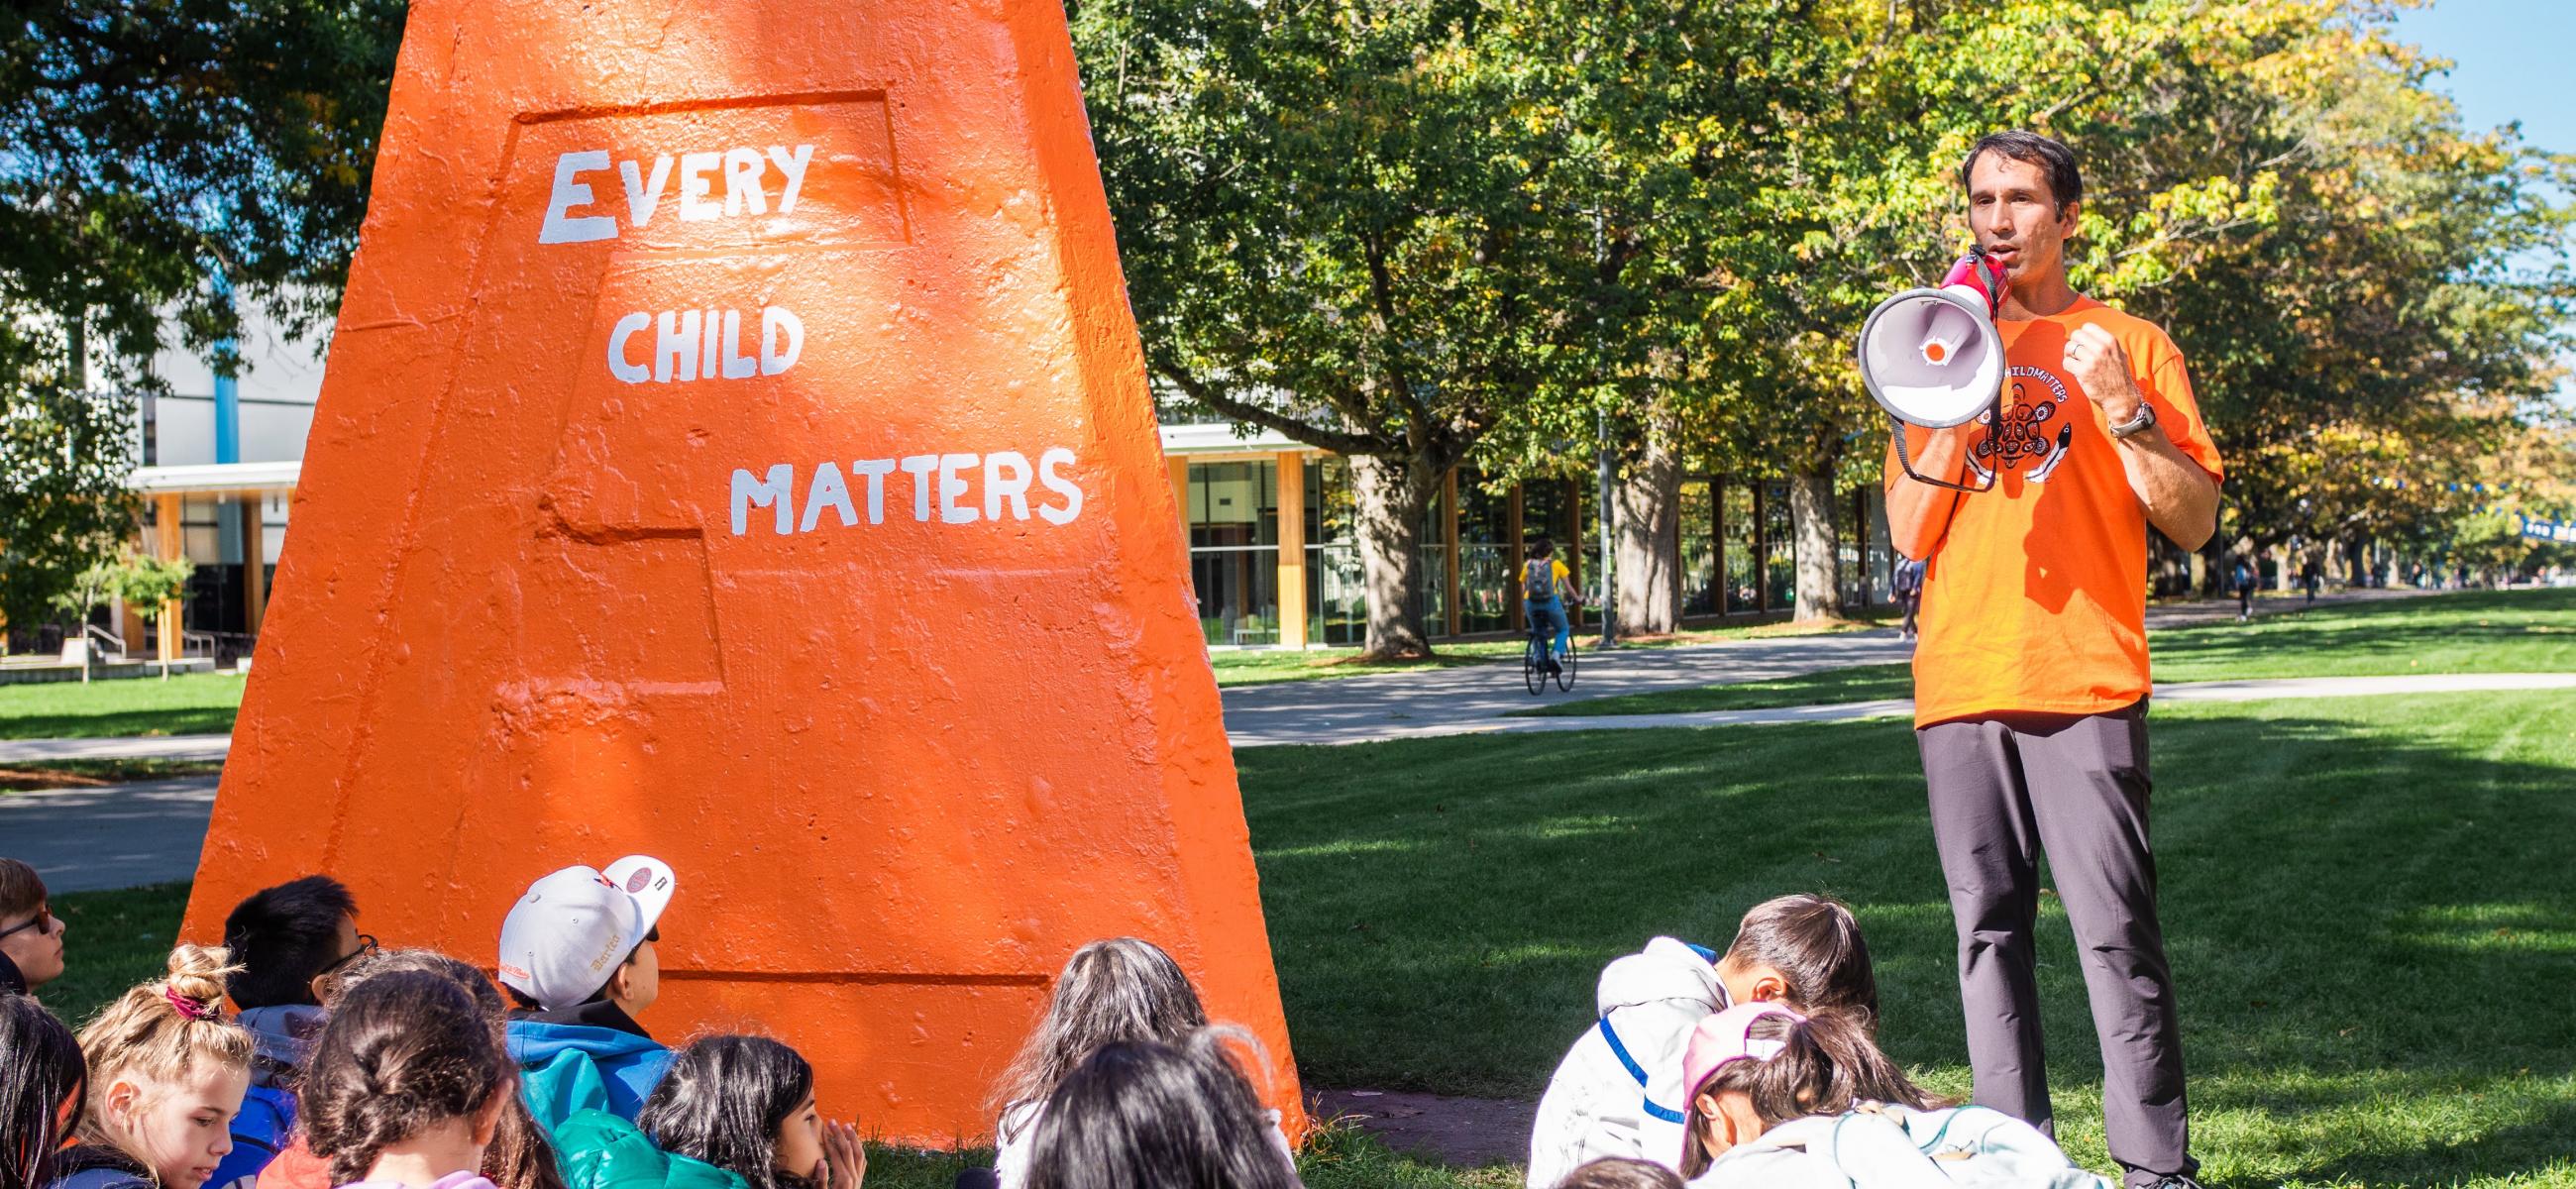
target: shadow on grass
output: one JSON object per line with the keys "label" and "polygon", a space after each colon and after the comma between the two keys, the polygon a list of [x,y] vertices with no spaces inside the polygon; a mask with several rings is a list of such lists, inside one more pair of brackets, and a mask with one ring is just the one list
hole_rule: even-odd
{"label": "shadow on grass", "polygon": [[[2576,977],[2576,870],[2563,853],[2576,828],[2576,704],[2564,694],[2511,694],[2169,708],[2155,714],[2156,839],[2205,1157],[2218,1180],[2343,1178],[2384,1184],[2532,1172],[2562,1158],[2576,1096],[2576,1016],[2563,1006]],[[1889,1050],[1940,1086],[1966,1087],[1951,921],[1932,848],[1911,732],[1893,723],[1416,741],[1338,749],[1265,749],[1238,754],[1294,1041],[1313,1083],[1531,1097],[1589,1016],[1599,966],[1658,932],[1723,946],[1744,907],[1785,890],[1829,890],[1856,905],[1878,961]],[[2072,1149],[2099,1164],[2098,1059],[2072,940],[2052,900],[2043,908],[2041,973],[2061,1121]]]}

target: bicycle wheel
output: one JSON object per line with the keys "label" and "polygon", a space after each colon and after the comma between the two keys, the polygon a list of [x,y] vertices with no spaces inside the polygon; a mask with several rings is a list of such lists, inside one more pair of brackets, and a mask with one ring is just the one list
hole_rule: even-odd
{"label": "bicycle wheel", "polygon": [[1525,684],[1530,694],[1537,695],[1545,688],[1548,679],[1540,660],[1540,644],[1536,637],[1532,637],[1525,645],[1523,662]]}
{"label": "bicycle wheel", "polygon": [[1578,650],[1570,640],[1563,651],[1556,658],[1560,666],[1554,680],[1560,692],[1570,692],[1575,681],[1578,656]]}

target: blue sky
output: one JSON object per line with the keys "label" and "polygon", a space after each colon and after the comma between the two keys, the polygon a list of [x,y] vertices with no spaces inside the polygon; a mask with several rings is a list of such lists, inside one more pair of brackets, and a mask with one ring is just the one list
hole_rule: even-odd
{"label": "blue sky", "polygon": [[[2487,128],[2519,121],[2526,142],[2549,151],[2576,152],[2576,90],[2568,87],[2566,61],[2571,46],[2576,46],[2576,4],[2565,0],[2439,0],[2430,7],[2400,12],[2395,27],[2400,38],[2454,62],[2454,68],[2430,84],[2452,94],[2468,127]],[[2561,406],[2576,411],[2576,371],[2560,382],[2556,398]]]}
{"label": "blue sky", "polygon": [[2481,129],[2519,120],[2530,143],[2553,151],[2576,151],[2576,92],[2568,88],[2567,55],[2576,42],[2576,5],[2562,0],[2439,0],[2428,8],[2400,12],[2395,28],[2402,39],[2455,62],[2455,69],[2433,83],[2454,95],[2469,126]]}

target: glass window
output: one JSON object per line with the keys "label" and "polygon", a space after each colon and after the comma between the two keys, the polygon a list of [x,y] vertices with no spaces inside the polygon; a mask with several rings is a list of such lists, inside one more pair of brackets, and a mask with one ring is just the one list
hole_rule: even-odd
{"label": "glass window", "polygon": [[1461,627],[1466,634],[1509,631],[1512,625],[1507,603],[1518,600],[1518,589],[1511,571],[1510,525],[1512,486],[1504,483],[1489,491],[1485,475],[1462,467],[1458,477]]}
{"label": "glass window", "polygon": [[1194,463],[1187,465],[1192,577],[1204,638],[1209,644],[1240,645],[1279,643],[1276,463],[1267,461]]}
{"label": "glass window", "polygon": [[1682,600],[1681,614],[1688,616],[1710,615],[1717,612],[1717,576],[1714,571],[1712,483],[1705,479],[1690,479],[1681,484],[1679,536]]}

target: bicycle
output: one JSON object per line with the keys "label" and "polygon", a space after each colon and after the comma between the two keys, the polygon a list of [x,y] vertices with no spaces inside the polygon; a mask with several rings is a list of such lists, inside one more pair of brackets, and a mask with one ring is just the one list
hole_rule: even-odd
{"label": "bicycle", "polygon": [[1575,679],[1578,660],[1576,649],[1569,635],[1565,648],[1552,654],[1558,670],[1551,676],[1541,658],[1551,651],[1548,646],[1553,624],[1533,623],[1524,650],[1524,681],[1529,693],[1534,696],[1543,692],[1552,678],[1560,692],[1570,692]]}

